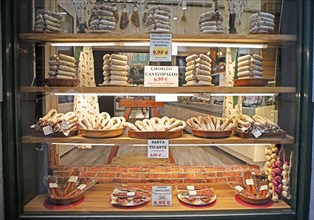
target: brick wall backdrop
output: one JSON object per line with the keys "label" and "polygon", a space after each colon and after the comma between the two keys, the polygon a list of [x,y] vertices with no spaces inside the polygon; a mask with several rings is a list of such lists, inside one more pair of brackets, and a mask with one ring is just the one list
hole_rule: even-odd
{"label": "brick wall backdrop", "polygon": [[[165,183],[225,183],[229,181],[234,181],[241,180],[241,171],[248,169],[255,172],[256,174],[260,174],[260,169],[258,166],[248,165],[238,165],[216,166],[147,166],[143,167],[133,166],[126,166],[128,167],[107,165],[108,166],[84,167],[78,167],[81,177],[92,177],[98,179],[98,183],[152,183],[156,182]],[[62,166],[54,169],[54,175],[62,177],[68,177],[75,167],[69,166]]]}

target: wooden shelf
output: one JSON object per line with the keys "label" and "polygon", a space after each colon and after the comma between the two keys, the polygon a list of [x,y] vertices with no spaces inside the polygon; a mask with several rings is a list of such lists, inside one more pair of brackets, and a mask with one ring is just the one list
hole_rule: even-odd
{"label": "wooden shelf", "polygon": [[[170,144],[180,144],[185,145],[190,144],[197,145],[214,144],[212,145],[219,144],[294,144],[294,138],[290,136],[286,136],[285,138],[278,137],[264,138],[257,138],[259,139],[251,138],[240,138],[236,136],[232,136],[228,138],[219,139],[215,139],[199,138],[194,136],[190,134],[183,134],[183,136],[179,138],[171,139],[169,141]],[[130,138],[125,135],[119,137],[113,138],[98,138],[100,139],[86,138],[79,135],[78,136],[66,137],[46,137],[24,136],[22,138],[22,143],[62,143],[85,144],[110,144],[114,145],[125,144],[147,144],[147,140],[145,139]]]}
{"label": "wooden shelf", "polygon": [[219,86],[213,87],[204,86],[192,87],[155,88],[141,87],[143,86],[133,87],[115,87],[109,86],[111,87],[22,87],[20,92],[30,92],[37,93],[35,92],[46,93],[79,93],[108,93],[117,94],[121,93],[134,94],[154,93],[159,94],[165,94],[172,93],[170,94],[183,93],[296,93],[296,87],[217,87]]}
{"label": "wooden shelf", "polygon": [[[24,33],[20,35],[20,39],[29,41],[42,43],[69,42],[112,42],[148,42],[150,38],[150,34],[137,34],[115,33],[86,33],[78,34],[44,33]],[[275,45],[279,45],[285,42],[296,42],[297,38],[296,35],[265,34],[198,34],[177,34],[173,33],[172,38],[173,42],[185,42],[208,43],[263,43]]]}
{"label": "wooden shelf", "polygon": [[[177,194],[173,190],[173,205],[170,207],[153,207],[150,202],[144,206],[135,209],[119,208],[115,207],[110,204],[110,195],[114,187],[120,184],[97,184],[89,190],[84,193],[84,200],[80,205],[68,209],[58,210],[50,210],[45,208],[43,204],[47,198],[47,194],[39,194],[37,196],[24,206],[24,210],[25,214],[41,214],[74,213],[85,212],[91,213],[112,214],[116,212],[117,215],[131,215],[127,213],[134,212],[135,215],[141,212],[179,212],[201,212],[210,214],[210,212],[231,210],[229,211],[251,211],[258,210],[258,212],[283,211],[286,213],[292,212],[292,210],[285,202],[281,200],[277,203],[275,203],[271,206],[266,208],[260,207],[256,208],[242,205],[235,200],[235,190],[231,189],[227,184],[210,184],[210,186],[214,188],[217,196],[217,201],[213,206],[207,207],[195,207],[182,205],[177,198]],[[164,184],[157,183],[153,185],[166,185]],[[173,189],[176,187],[173,184]]]}

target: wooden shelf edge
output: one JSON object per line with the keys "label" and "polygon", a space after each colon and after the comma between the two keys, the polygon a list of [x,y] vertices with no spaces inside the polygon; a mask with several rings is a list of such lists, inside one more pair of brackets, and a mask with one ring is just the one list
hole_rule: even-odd
{"label": "wooden shelf edge", "polygon": [[[148,33],[138,34],[112,33],[90,33],[74,34],[52,33],[20,33],[20,39],[23,40],[34,42],[48,43],[49,42],[137,42],[142,41],[148,42],[150,38]],[[296,42],[297,40],[296,35],[267,34],[202,34],[198,33],[192,34],[179,34],[173,33],[172,36],[173,42],[201,42],[205,43],[212,42],[216,42],[225,43],[229,42],[234,43],[272,43],[276,44],[286,42]]]}
{"label": "wooden shelf edge", "polygon": [[[294,144],[294,138],[288,135],[284,138],[279,137],[265,138],[257,138],[259,139],[251,138],[241,138],[234,136],[227,138],[219,139],[199,138],[194,136],[190,134],[185,134],[179,138],[170,139],[169,142],[170,144],[189,145],[192,143],[194,145],[206,145],[237,144],[253,144]],[[110,144],[114,145],[125,144],[147,144],[147,139],[143,139],[131,138],[125,135],[119,137],[113,138],[98,138],[100,139],[86,138],[79,135],[71,137],[37,137],[29,135],[21,137],[22,143],[53,143],[60,144],[64,143],[71,144],[71,143],[76,144]]]}
{"label": "wooden shelf edge", "polygon": [[[97,184],[84,194],[85,198],[83,202],[78,206],[63,210],[50,210],[45,208],[43,204],[47,198],[47,194],[39,194],[24,206],[25,214],[44,214],[60,212],[64,213],[67,212],[78,212],[76,213],[85,212],[93,213],[97,212],[103,214],[117,212],[121,215],[130,215],[130,211],[136,214],[140,212],[184,212],[206,212],[208,213],[218,211],[245,211],[249,210],[253,212],[254,208],[245,206],[235,201],[235,196],[236,192],[225,183],[217,184],[207,184],[214,188],[217,196],[217,200],[215,204],[208,208],[198,207],[200,208],[182,205],[177,198],[177,194],[174,189],[177,184],[165,184],[161,183],[149,184],[152,185],[173,185],[173,193],[172,195],[173,205],[168,207],[154,207],[149,203],[137,209],[122,209],[115,207],[110,204],[110,195],[114,187],[120,184],[107,183],[109,184]],[[260,212],[268,212],[271,210],[275,210],[276,212],[283,211],[286,213],[292,210],[287,203],[281,200],[277,203],[273,203],[272,206],[265,208],[255,208]],[[131,185],[140,185],[138,184],[128,184]],[[204,184],[196,184],[199,185],[206,185]]]}
{"label": "wooden shelf edge", "polygon": [[149,88],[140,86],[136,87],[116,87],[21,87],[20,91],[24,93],[37,93],[35,92],[42,93],[78,93],[76,94],[83,93],[128,93],[132,94],[141,93],[159,93],[157,94],[178,93],[296,93],[296,87],[219,87],[221,86],[209,87],[200,86],[194,87],[171,87],[167,88],[163,87]]}

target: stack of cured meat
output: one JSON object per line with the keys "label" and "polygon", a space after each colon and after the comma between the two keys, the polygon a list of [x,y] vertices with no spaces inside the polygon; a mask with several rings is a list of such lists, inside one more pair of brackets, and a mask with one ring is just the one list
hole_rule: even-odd
{"label": "stack of cured meat", "polygon": [[268,33],[274,31],[274,25],[275,27],[274,20],[275,16],[269,13],[263,12],[259,12],[261,13],[255,13],[250,16],[250,33]]}
{"label": "stack of cured meat", "polygon": [[41,10],[36,11],[36,14],[34,27],[34,31],[56,32],[60,32],[61,26],[62,17],[58,14],[52,11],[47,10],[43,9],[39,9]]}
{"label": "stack of cured meat", "polygon": [[104,80],[103,84],[106,85],[110,84],[113,85],[127,85],[128,83],[128,76],[129,66],[127,65],[128,61],[128,56],[115,54],[110,55],[106,53],[103,57],[103,72]]}
{"label": "stack of cured meat", "polygon": [[155,7],[154,7],[147,11],[146,18],[145,16],[145,21],[144,25],[145,25],[148,32],[170,32],[170,11],[168,7],[160,5],[159,5]]}
{"label": "stack of cured meat", "polygon": [[76,63],[77,63],[75,58],[67,55],[61,54],[57,55],[53,55],[50,57],[49,66],[49,78],[66,79],[75,79],[76,77]]}
{"label": "stack of cured meat", "polygon": [[116,20],[114,16],[114,7],[105,5],[103,4],[97,4],[99,5],[95,5],[91,10],[91,15],[89,25],[90,30],[95,31],[116,31]]}
{"label": "stack of cured meat", "polygon": [[187,62],[185,75],[186,85],[211,85],[211,79],[212,81],[211,73],[212,69],[211,68],[211,60],[208,56],[203,54],[197,55],[198,54],[195,54],[191,55],[186,58],[186,62]]}
{"label": "stack of cured meat", "polygon": [[263,59],[260,55],[256,54],[252,55],[245,55],[238,58],[238,75],[237,73],[238,79],[263,78]]}
{"label": "stack of cured meat", "polygon": [[211,11],[201,14],[201,15],[199,19],[199,25],[201,34],[202,33],[223,33],[223,28],[222,23],[223,25],[223,18],[220,12],[218,11]]}

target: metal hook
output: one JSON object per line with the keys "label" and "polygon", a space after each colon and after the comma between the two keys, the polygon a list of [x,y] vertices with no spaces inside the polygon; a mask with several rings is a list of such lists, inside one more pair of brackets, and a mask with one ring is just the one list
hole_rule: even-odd
{"label": "metal hook", "polygon": [[39,147],[41,148],[33,147],[38,151],[43,151],[44,149],[44,144],[43,144]]}

